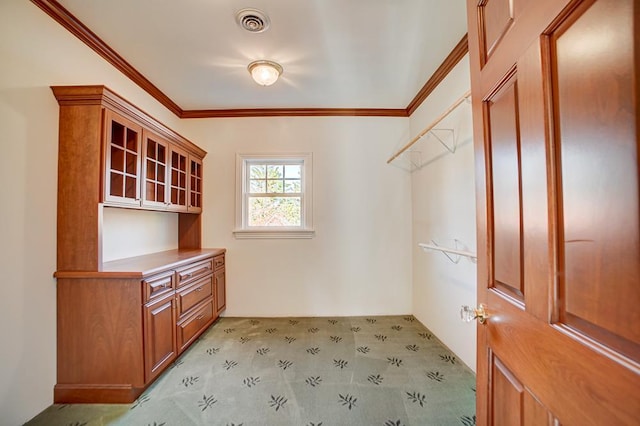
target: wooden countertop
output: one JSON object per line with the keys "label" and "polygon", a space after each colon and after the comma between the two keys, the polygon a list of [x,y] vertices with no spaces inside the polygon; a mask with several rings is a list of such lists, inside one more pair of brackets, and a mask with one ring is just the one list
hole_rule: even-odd
{"label": "wooden countertop", "polygon": [[60,278],[140,278],[171,269],[177,268],[210,257],[226,253],[226,249],[222,248],[202,248],[204,249],[182,250],[177,249],[106,262],[104,262],[101,268],[97,271],[56,271],[53,277]]}

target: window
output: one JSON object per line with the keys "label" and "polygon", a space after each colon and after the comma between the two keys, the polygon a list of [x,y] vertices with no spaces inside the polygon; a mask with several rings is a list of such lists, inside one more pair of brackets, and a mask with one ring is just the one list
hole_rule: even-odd
{"label": "window", "polygon": [[237,238],[311,238],[314,234],[312,227],[312,157],[310,153],[304,154],[262,155],[237,154],[236,166],[237,170],[236,189],[236,229],[234,233]]}

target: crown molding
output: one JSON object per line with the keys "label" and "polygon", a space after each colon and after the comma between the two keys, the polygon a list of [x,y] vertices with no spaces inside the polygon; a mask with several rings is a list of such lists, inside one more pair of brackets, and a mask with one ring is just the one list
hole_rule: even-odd
{"label": "crown molding", "polygon": [[55,0],[30,0],[37,6],[140,87],[179,118],[214,118],[247,117],[302,116],[369,116],[392,117],[409,117],[421,104],[462,58],[468,51],[467,33],[429,79],[405,109],[347,108],[277,108],[184,110],[129,63],[119,54],[65,8]]}
{"label": "crown molding", "polygon": [[390,117],[407,117],[406,109],[380,109],[358,108],[353,109],[343,108],[268,108],[264,109],[220,109],[198,110],[184,110],[180,118],[217,118],[248,117],[303,116],[307,117],[318,116],[367,116]]}
{"label": "crown molding", "polygon": [[468,52],[468,34],[465,34],[462,38],[432,75],[406,108],[407,116],[411,116],[413,113],[432,92],[444,79],[458,63]]}
{"label": "crown molding", "polygon": [[88,46],[126,76],[148,93],[173,113],[179,117],[182,113],[182,109],[165,94],[138,71],[120,55],[66,9],[59,3],[55,0],[30,0],[37,6]]}

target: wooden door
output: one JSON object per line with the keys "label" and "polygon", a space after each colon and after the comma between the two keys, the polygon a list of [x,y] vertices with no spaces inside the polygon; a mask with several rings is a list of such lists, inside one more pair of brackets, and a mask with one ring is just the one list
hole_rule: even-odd
{"label": "wooden door", "polygon": [[638,168],[638,128],[640,41],[640,3],[635,0],[467,0],[477,186],[478,264],[478,302],[486,305],[490,318],[478,327],[477,392],[477,423],[481,425],[636,425],[640,420],[640,234]]}

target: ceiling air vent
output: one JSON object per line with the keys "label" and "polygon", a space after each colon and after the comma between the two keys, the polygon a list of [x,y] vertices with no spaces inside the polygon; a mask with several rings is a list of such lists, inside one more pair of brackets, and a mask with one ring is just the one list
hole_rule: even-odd
{"label": "ceiling air vent", "polygon": [[255,33],[259,33],[264,31],[268,29],[270,24],[269,18],[262,12],[258,10],[254,9],[243,9],[238,11],[236,15],[236,20],[238,24],[244,29],[250,32]]}

